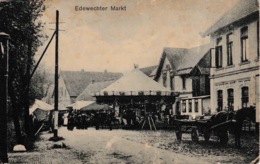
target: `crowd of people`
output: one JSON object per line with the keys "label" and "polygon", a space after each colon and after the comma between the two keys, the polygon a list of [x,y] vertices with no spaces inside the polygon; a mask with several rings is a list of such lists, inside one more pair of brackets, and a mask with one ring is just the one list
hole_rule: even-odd
{"label": "crowd of people", "polygon": [[115,122],[116,118],[115,119],[115,114],[113,111],[107,110],[109,111],[97,111],[87,112],[75,111],[71,111],[68,116],[68,124],[67,126],[68,130],[73,130],[74,128],[79,129],[86,129],[91,126],[93,126],[98,130],[101,126],[101,128],[105,128],[107,127],[111,130],[112,130],[112,126]]}

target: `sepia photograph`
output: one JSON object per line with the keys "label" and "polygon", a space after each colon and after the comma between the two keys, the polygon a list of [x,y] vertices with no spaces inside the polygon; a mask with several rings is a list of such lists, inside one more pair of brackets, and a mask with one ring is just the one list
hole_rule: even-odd
{"label": "sepia photograph", "polygon": [[0,0],[0,149],[0,163],[53,164],[111,164],[214,164],[260,164],[259,157],[260,86],[259,0],[72,0]]}

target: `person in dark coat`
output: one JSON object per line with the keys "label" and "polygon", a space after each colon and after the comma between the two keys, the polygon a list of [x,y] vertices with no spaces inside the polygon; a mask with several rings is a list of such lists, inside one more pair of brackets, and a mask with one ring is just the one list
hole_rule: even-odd
{"label": "person in dark coat", "polygon": [[97,111],[94,115],[95,124],[96,128],[96,130],[99,130],[100,122],[100,115]]}
{"label": "person in dark coat", "polygon": [[74,128],[74,116],[71,112],[68,116],[68,122],[67,129],[72,131]]}

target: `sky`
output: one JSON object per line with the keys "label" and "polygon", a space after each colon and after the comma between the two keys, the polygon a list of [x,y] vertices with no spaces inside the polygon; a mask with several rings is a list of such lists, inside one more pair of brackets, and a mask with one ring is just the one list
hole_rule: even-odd
{"label": "sky", "polygon": [[[59,69],[77,71],[83,70],[88,71],[96,71],[123,72],[132,70],[135,63],[141,68],[156,65],[158,65],[164,47],[186,48],[190,48],[209,43],[209,38],[199,35],[204,32],[226,12],[230,8],[238,1],[236,0],[45,0],[46,10],[40,20],[46,23],[44,30],[45,34],[50,37],[44,43],[37,53],[39,57],[51,36],[55,27],[55,12],[59,9],[60,17],[60,29],[65,31],[59,31]],[[55,40],[53,40],[43,60],[43,66],[50,69],[54,69],[55,45]],[[75,6],[93,7],[97,6],[108,7],[106,11],[75,11]],[[126,11],[111,11],[110,6],[126,6]]]}

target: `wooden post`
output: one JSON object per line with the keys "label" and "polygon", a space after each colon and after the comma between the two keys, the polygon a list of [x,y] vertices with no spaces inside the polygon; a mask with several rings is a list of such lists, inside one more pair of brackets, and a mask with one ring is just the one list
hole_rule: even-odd
{"label": "wooden post", "polygon": [[58,93],[59,89],[58,80],[58,66],[59,62],[58,61],[58,47],[59,31],[59,12],[60,11],[56,10],[56,36],[55,53],[55,95],[54,112],[54,138],[57,138],[58,136]]}
{"label": "wooden post", "polygon": [[9,62],[9,35],[5,34],[6,33],[1,33],[0,36],[0,43],[1,41],[0,49],[1,53],[0,54],[1,55],[0,62],[0,94],[1,92],[0,101],[0,163],[8,163],[7,144],[7,121],[8,101],[8,82]]}
{"label": "wooden post", "polygon": [[61,140],[63,139],[62,137],[58,137],[58,113],[59,115],[58,106],[59,88],[58,82],[59,78],[58,71],[59,67],[58,66],[58,47],[59,49],[58,45],[59,41],[58,42],[59,36],[59,12],[60,11],[56,10],[56,32],[55,30],[56,35],[55,52],[55,79],[54,102],[54,136],[50,138],[50,140],[55,141]]}

